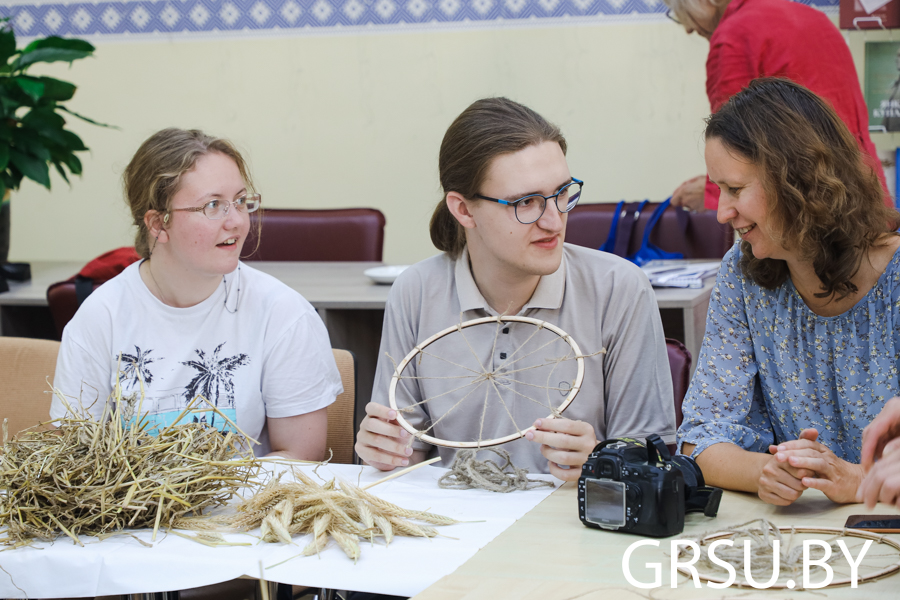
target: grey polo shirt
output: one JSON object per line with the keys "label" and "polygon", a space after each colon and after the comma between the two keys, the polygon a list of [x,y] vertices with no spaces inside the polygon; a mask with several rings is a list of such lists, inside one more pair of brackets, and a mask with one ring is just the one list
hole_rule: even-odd
{"label": "grey polo shirt", "polygon": [[[534,293],[519,314],[552,323],[571,335],[585,355],[605,349],[606,353],[586,358],[582,389],[562,416],[592,424],[598,440],[614,437],[642,438],[657,432],[667,443],[675,443],[675,421],[672,383],[660,316],[652,287],[638,267],[617,256],[565,243],[562,263],[555,273],[542,277]],[[512,419],[523,429],[550,413],[544,404],[550,400],[558,406],[575,369],[575,361],[565,361],[549,376],[547,368],[520,369],[524,362],[513,364],[515,385],[503,380],[498,388],[506,401],[483,402],[492,392],[480,391],[466,398],[465,381],[452,375],[479,369],[476,360],[492,369],[506,362],[536,328],[523,324],[512,324],[503,331],[490,324],[465,329],[465,341],[456,333],[425,349],[431,352],[402,373],[423,378],[400,382],[405,388],[397,393],[400,406],[432,397],[404,417],[419,429],[435,425],[428,433],[440,439],[467,440],[489,439],[515,431]],[[372,400],[386,405],[395,362],[399,363],[413,348],[441,330],[465,321],[497,314],[482,296],[470,272],[468,256],[465,252],[456,262],[443,253],[409,267],[394,283],[388,299]],[[548,465],[537,444],[520,438],[501,447],[510,452],[516,465],[535,473],[548,473]],[[454,449],[438,447],[443,465],[448,468],[455,455]],[[561,356],[568,347],[558,344],[547,347],[551,356]],[[414,448],[434,450],[432,446],[416,439]]]}

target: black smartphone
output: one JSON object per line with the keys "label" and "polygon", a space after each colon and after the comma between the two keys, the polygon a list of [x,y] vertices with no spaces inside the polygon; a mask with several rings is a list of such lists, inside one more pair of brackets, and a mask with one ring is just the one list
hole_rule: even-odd
{"label": "black smartphone", "polygon": [[875,532],[886,533],[900,533],[900,515],[896,514],[892,515],[851,515],[847,520],[844,527],[850,529],[857,529]]}

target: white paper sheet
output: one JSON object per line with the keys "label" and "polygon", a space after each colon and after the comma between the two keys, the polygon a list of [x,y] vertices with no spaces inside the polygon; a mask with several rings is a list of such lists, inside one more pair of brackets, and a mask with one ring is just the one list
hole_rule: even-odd
{"label": "white paper sheet", "polygon": [[[266,580],[307,586],[413,596],[456,568],[553,492],[552,488],[503,494],[474,490],[459,491],[438,489],[437,480],[447,470],[427,466],[373,488],[371,492],[406,509],[430,511],[468,522],[437,529],[444,537],[431,539],[396,537],[389,547],[361,542],[361,557],[355,565],[333,542],[319,557],[299,557],[263,572]],[[153,548],[146,548],[130,537],[119,536],[102,541],[84,536],[82,548],[63,537],[52,544],[39,543],[31,547],[0,552],[0,565],[8,574],[0,572],[0,598],[48,598],[109,595],[180,590],[246,576],[260,577],[260,561],[264,568],[299,554],[311,536],[294,536],[295,545],[263,543],[247,534],[226,535],[227,540],[254,544],[246,547],[208,547],[174,535],[161,533]],[[363,484],[381,479],[385,474],[370,467],[332,465],[318,469],[319,475],[329,480],[332,476]],[[137,530],[132,533],[149,543],[151,531]],[[558,486],[559,481],[550,476],[532,476],[552,481]],[[572,519],[577,519],[577,507],[572,505]]]}
{"label": "white paper sheet", "polygon": [[874,12],[880,8],[888,4],[892,0],[859,0],[866,13],[871,15]]}

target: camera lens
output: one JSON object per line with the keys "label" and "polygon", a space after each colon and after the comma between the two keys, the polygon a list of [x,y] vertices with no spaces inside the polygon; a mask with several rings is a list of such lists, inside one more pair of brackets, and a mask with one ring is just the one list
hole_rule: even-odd
{"label": "camera lens", "polygon": [[714,487],[706,487],[702,471],[694,460],[688,456],[682,455],[677,455],[671,458],[674,465],[683,474],[686,512],[701,512],[709,517],[715,517],[721,500],[722,490]]}
{"label": "camera lens", "polygon": [[696,462],[689,456],[679,454],[672,457],[672,461],[675,465],[683,474],[685,486],[685,495],[689,498],[695,493],[697,489],[705,485],[703,474]]}

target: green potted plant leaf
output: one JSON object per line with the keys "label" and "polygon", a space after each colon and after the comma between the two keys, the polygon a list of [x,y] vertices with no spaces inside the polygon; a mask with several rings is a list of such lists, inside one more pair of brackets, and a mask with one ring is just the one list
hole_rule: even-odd
{"label": "green potted plant leaf", "polygon": [[74,112],[62,104],[72,98],[77,87],[68,82],[45,76],[34,76],[27,74],[28,68],[37,63],[69,62],[92,56],[95,48],[85,40],[50,37],[36,39],[22,49],[17,49],[15,35],[8,18],[0,19],[0,200],[0,291],[7,289],[5,278],[28,278],[27,265],[18,268],[8,263],[10,216],[10,193],[19,188],[23,179],[28,178],[49,189],[51,185],[49,172],[51,164],[67,183],[71,174],[81,175],[82,165],[76,153],[88,150],[78,135],[66,128],[66,116],[70,115],[96,125],[106,126]]}

